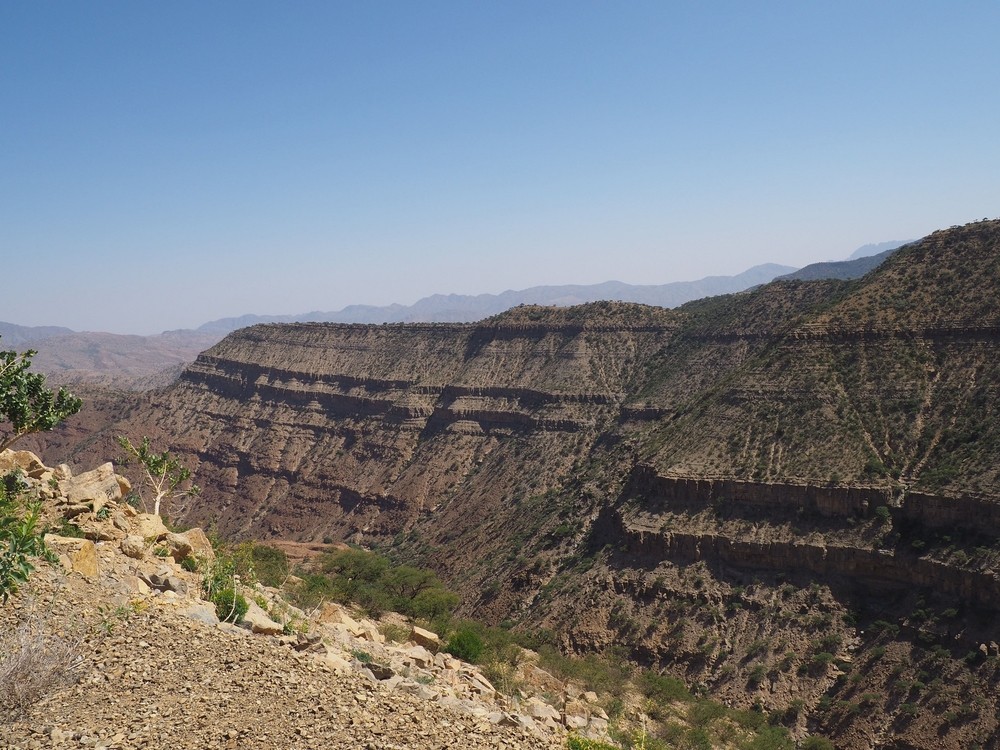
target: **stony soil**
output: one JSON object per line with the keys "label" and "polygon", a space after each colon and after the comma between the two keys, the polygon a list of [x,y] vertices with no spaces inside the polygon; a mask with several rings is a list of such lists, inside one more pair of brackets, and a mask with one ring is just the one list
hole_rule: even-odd
{"label": "stony soil", "polygon": [[560,747],[560,739],[500,726],[382,686],[357,673],[338,674],[313,655],[294,652],[274,639],[234,628],[223,629],[194,619],[185,601],[157,596],[140,599],[130,606],[128,597],[109,598],[106,586],[51,568],[39,572],[25,596],[0,610],[3,627],[9,630],[21,617],[42,617],[51,629],[69,639],[79,639],[84,657],[76,683],[44,699],[25,716],[0,728],[0,748],[91,747],[124,750],[155,747],[200,748],[519,748]]}

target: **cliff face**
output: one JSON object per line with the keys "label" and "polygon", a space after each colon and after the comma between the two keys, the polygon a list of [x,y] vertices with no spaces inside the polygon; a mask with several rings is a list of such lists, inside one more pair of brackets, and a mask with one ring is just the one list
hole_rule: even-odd
{"label": "cliff face", "polygon": [[[495,621],[510,619],[559,632],[564,647],[582,651],[622,645],[641,660],[682,673],[737,704],[782,709],[799,700],[846,747],[865,747],[900,737],[898,747],[967,747],[997,729],[985,719],[997,697],[980,686],[995,678],[993,613],[1000,607],[1000,425],[997,386],[1000,381],[1000,222],[983,222],[935,234],[903,249],[860,281],[779,282],[744,294],[701,301],[673,311],[610,302],[565,309],[518,308],[479,325],[273,325],[239,330],[206,352],[168,389],[146,394],[113,428],[171,446],[192,464],[205,493],[194,503],[167,512],[233,536],[361,540],[433,566],[463,594],[466,610]],[[911,722],[909,704],[931,705],[930,697],[908,696],[882,708],[878,727],[868,712],[834,716],[822,700],[850,701],[857,690],[889,694],[903,673],[917,681],[931,645],[970,693],[984,698],[976,720]],[[899,652],[901,671],[871,667],[848,686],[817,655],[833,649],[842,666],[872,648]],[[872,624],[885,621],[896,628],[894,636],[873,636]]]}
{"label": "cliff face", "polygon": [[[278,536],[305,539],[366,537],[385,538],[406,530],[423,514],[479,492],[514,494],[521,485],[555,486],[581,447],[585,449],[615,416],[643,353],[661,347],[676,327],[666,311],[628,307],[629,320],[617,320],[615,311],[626,306],[608,305],[588,321],[567,319],[548,324],[517,320],[485,325],[358,326],[311,324],[254,327],[237,332],[199,357],[171,389],[152,395],[146,409],[158,415],[157,429],[166,435],[183,435],[182,451],[200,463],[196,470],[207,501],[174,512],[216,524],[227,533],[261,537]],[[515,455],[524,449],[542,462],[530,468]]]}

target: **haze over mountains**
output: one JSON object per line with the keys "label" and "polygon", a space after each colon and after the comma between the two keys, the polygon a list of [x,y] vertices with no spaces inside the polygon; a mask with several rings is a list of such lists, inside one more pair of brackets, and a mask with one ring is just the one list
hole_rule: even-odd
{"label": "haze over mountains", "polygon": [[[352,305],[337,311],[281,315],[250,314],[210,321],[195,329],[180,329],[149,336],[74,331],[63,327],[28,327],[0,321],[0,339],[4,346],[38,349],[35,367],[62,383],[95,385],[143,390],[168,384],[180,371],[181,367],[231,331],[259,323],[318,322],[362,323],[445,322],[474,322],[520,305],[567,306],[604,300],[632,302],[670,308],[696,299],[742,291],[778,278],[857,278],[872,269],[903,242],[892,242],[858,248],[848,261],[814,264],[798,270],[777,264],[761,264],[733,276],[713,276],[694,281],[649,285],[635,285],[614,281],[590,285],[541,286],[495,294],[468,295],[456,294],[434,294],[409,305],[394,304],[386,306]],[[866,258],[875,251],[881,254]]]}

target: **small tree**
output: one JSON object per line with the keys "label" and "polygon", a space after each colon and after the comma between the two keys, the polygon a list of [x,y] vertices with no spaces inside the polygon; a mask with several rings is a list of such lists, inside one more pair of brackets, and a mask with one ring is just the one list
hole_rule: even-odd
{"label": "small tree", "polygon": [[9,431],[0,435],[0,452],[25,435],[37,432],[50,430],[66,418],[80,411],[83,402],[62,388],[55,392],[45,387],[45,375],[29,372],[32,357],[38,352],[30,350],[20,354],[12,350],[0,352],[0,423],[10,423]]}
{"label": "small tree", "polygon": [[142,490],[143,485],[153,496],[153,513],[159,516],[161,500],[197,495],[201,490],[191,481],[191,471],[180,463],[168,450],[158,454],[152,450],[149,438],[145,436],[138,446],[132,443],[127,436],[117,436],[117,442],[126,453],[120,462],[126,465],[134,460],[138,463],[143,473],[138,492],[145,506],[146,500]]}

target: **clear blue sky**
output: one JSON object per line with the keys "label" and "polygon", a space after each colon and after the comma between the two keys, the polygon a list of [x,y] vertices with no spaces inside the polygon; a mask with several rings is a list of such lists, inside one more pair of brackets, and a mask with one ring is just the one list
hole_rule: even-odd
{"label": "clear blue sky", "polygon": [[408,303],[434,292],[477,293],[555,283],[657,283],[733,273],[766,261],[796,265],[845,257],[862,243],[918,237],[938,228],[1000,214],[1000,2],[972,2],[723,2],[365,1],[351,2],[7,2],[0,3],[0,251],[4,272],[0,320],[27,325],[58,324],[81,330],[151,333],[233,315],[335,310],[351,303]]}

